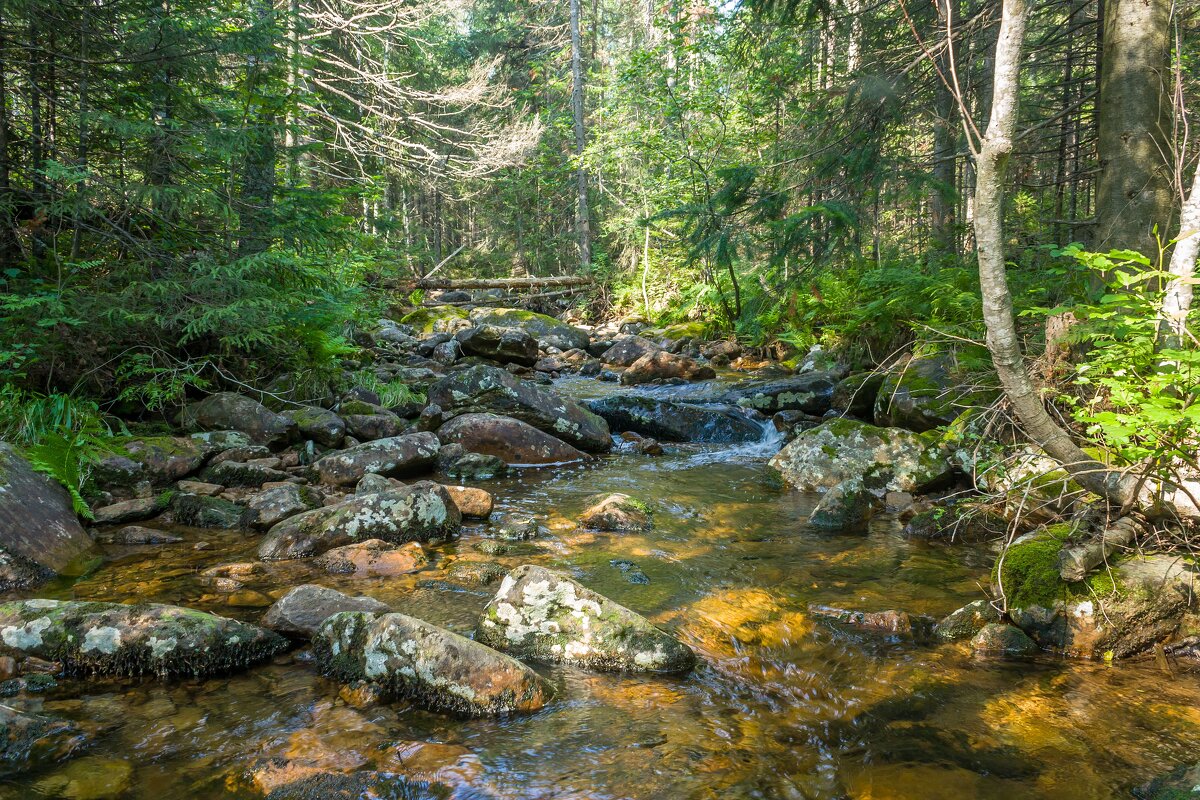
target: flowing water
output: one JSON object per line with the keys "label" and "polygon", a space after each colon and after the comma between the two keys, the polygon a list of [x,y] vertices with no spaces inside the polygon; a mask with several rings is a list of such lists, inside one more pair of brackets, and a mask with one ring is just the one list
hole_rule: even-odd
{"label": "flowing water", "polygon": [[[97,733],[88,755],[53,770],[0,782],[0,797],[238,798],[263,796],[272,768],[355,776],[338,793],[327,783],[305,797],[427,797],[393,775],[438,779],[464,798],[996,798],[1127,798],[1129,787],[1184,761],[1195,761],[1200,741],[1200,683],[1190,674],[1169,678],[1150,665],[1082,663],[1047,657],[1021,662],[976,659],[962,646],[935,646],[839,626],[810,616],[809,604],[942,615],[978,597],[993,557],[987,546],[907,542],[893,518],[879,517],[862,530],[832,535],[806,527],[814,496],[779,490],[767,477],[765,461],[779,444],[766,434],[762,443],[728,447],[675,446],[659,458],[618,452],[586,465],[529,470],[489,484],[501,511],[537,514],[549,534],[499,558],[476,552],[487,526],[467,526],[459,542],[432,549],[429,568],[400,578],[329,577],[285,564],[250,591],[221,595],[200,581],[197,571],[220,563],[253,560],[257,535],[181,529],[186,545],[109,548],[110,561],[86,579],[40,588],[38,597],[178,603],[253,621],[265,602],[304,581],[378,597],[401,611],[468,634],[492,592],[448,581],[447,568],[457,560],[495,560],[509,567],[529,562],[561,569],[678,635],[701,655],[701,666],[685,677],[627,676],[538,667],[557,688],[557,700],[537,714],[497,719],[458,720],[397,703],[361,707],[316,673],[303,650],[239,675],[202,682],[63,680],[58,691],[7,700],[14,706],[78,720]],[[645,535],[577,532],[571,523],[591,494],[624,491],[645,501],[654,510],[655,528]],[[612,390],[590,381],[565,382],[576,395]]]}

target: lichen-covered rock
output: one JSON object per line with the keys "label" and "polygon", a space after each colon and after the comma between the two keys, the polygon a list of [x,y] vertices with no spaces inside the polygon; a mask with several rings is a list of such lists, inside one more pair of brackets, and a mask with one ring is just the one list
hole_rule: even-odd
{"label": "lichen-covered rock", "polygon": [[469,315],[465,309],[455,306],[430,306],[415,310],[402,318],[400,322],[411,327],[424,334],[435,333],[452,332],[470,324]]}
{"label": "lichen-covered rock", "polygon": [[479,488],[462,486],[444,485],[444,488],[460,511],[464,518],[477,519],[486,519],[491,515],[494,505],[494,496],[489,492]]}
{"label": "lichen-covered rock", "polygon": [[378,538],[331,549],[315,559],[313,564],[331,574],[347,574],[365,577],[402,575],[418,571],[428,565],[428,558],[420,544],[414,541],[397,547]]}
{"label": "lichen-covered rock", "polygon": [[447,573],[447,579],[468,586],[485,586],[501,579],[508,573],[507,568],[497,562],[469,560],[459,560],[452,564]]}
{"label": "lichen-covered rock", "polygon": [[88,736],[74,723],[37,714],[23,712],[6,705],[0,705],[0,774],[26,773],[43,766],[69,758],[88,744]]}
{"label": "lichen-covered rock", "polygon": [[406,426],[405,422],[397,415],[386,409],[381,409],[377,412],[361,414],[345,412],[343,406],[343,418],[349,435],[361,442],[368,442],[396,437],[403,431]]}
{"label": "lichen-covered rock", "polygon": [[255,443],[275,448],[283,447],[296,436],[298,431],[296,423],[287,417],[271,411],[251,398],[229,392],[222,392],[211,395],[200,402],[186,406],[180,417],[180,423],[185,430],[200,431],[216,431],[233,430],[245,433]]}
{"label": "lichen-covered rock", "polygon": [[439,428],[437,435],[446,445],[458,445],[475,453],[496,457],[507,464],[520,465],[560,464],[586,460],[587,454],[564,441],[519,420],[494,414],[470,413],[454,417]]}
{"label": "lichen-covered rock", "polygon": [[94,543],[81,526],[66,491],[50,478],[38,472],[7,443],[0,442],[0,591],[33,584],[54,574],[64,572],[87,557]]}
{"label": "lichen-covered rock", "polygon": [[518,657],[607,671],[680,672],[689,670],[695,663],[694,653],[684,644],[657,628],[643,617],[567,577],[534,565],[523,565],[504,579],[497,593],[482,613],[477,629],[477,640]]}
{"label": "lichen-covered rock", "polygon": [[825,619],[862,630],[896,635],[911,636],[922,638],[928,633],[933,621],[929,617],[911,615],[907,612],[893,609],[870,612],[813,604],[809,606],[809,612],[813,617]]}
{"label": "lichen-covered rock", "polygon": [[587,500],[587,507],[580,517],[579,522],[583,527],[597,531],[620,532],[645,531],[653,527],[650,510],[645,503],[622,493],[613,493],[605,495],[596,495]]}
{"label": "lichen-covered rock", "polygon": [[259,547],[258,554],[264,561],[312,557],[335,547],[377,538],[393,544],[447,539],[456,536],[461,526],[461,513],[443,487],[432,482],[420,482],[377,494],[355,495],[335,505],[314,509],[289,518],[271,528]]}
{"label": "lichen-covered rock", "polygon": [[287,473],[270,466],[269,463],[278,463],[278,459],[264,459],[260,461],[249,461],[245,462],[226,460],[209,467],[202,473],[203,479],[208,482],[229,487],[259,487],[266,483],[287,481],[291,476]]}
{"label": "lichen-covered rock", "polygon": [[262,620],[262,626],[286,635],[307,638],[312,637],[326,619],[337,613],[351,611],[385,614],[391,609],[385,604],[373,598],[364,596],[352,597],[330,588],[311,584],[305,584],[293,588],[269,608]]}
{"label": "lichen-covered rock", "polygon": [[461,331],[454,337],[465,354],[478,356],[503,363],[513,363],[525,366],[533,366],[538,360],[538,342],[534,336],[522,329],[485,324]]}
{"label": "lichen-covered rock", "polygon": [[247,506],[253,515],[252,524],[256,528],[267,529],[290,517],[321,505],[322,499],[318,493],[309,487],[290,483],[262,490],[248,499]]}
{"label": "lichen-covered rock", "polygon": [[664,441],[676,442],[723,443],[740,443],[758,441],[763,437],[763,429],[761,425],[747,417],[745,412],[728,406],[705,405],[626,394],[616,394],[587,402],[588,408],[606,420],[612,431],[630,431]]}
{"label": "lichen-covered rock", "polygon": [[825,372],[811,372],[787,377],[747,381],[736,385],[721,395],[720,400],[767,414],[787,410],[802,411],[809,414],[820,415],[829,410],[833,391],[837,381],[836,374]]}
{"label": "lichen-covered rock", "polygon": [[1130,558],[1080,584],[1065,584],[1057,572],[1060,539],[1043,531],[1011,546],[1000,569],[1005,579],[999,586],[1009,595],[1009,614],[1013,622],[1043,648],[1082,658],[1125,658],[1145,651],[1157,644],[1171,641],[1179,629],[1185,614],[1195,604],[1194,586],[1197,577],[1193,567],[1180,558],[1164,555]]}
{"label": "lichen-covered rock", "polygon": [[640,357],[621,374],[620,381],[623,385],[635,385],[659,380],[680,379],[687,381],[696,381],[715,378],[715,372],[712,367],[701,364],[689,357],[670,353],[664,350],[656,350]]}
{"label": "lichen-covered rock", "polygon": [[314,653],[323,672],[342,681],[371,680],[391,695],[411,700],[429,709],[475,716],[537,711],[547,703],[552,693],[548,684],[527,666],[484,645],[412,617],[397,613],[378,615],[347,611],[326,619],[314,638]]}
{"label": "lichen-covered rock", "polygon": [[917,434],[901,429],[877,427],[848,419],[833,419],[815,428],[803,432],[769,461],[787,483],[803,491],[829,488],[853,479],[868,479],[869,487],[879,492],[892,491],[922,492],[943,485],[953,477],[953,469],[941,449],[936,434]]}
{"label": "lichen-covered rock", "polygon": [[136,498],[93,509],[93,522],[98,525],[117,524],[146,520],[165,510],[167,503],[161,498],[148,497],[144,498]]}
{"label": "lichen-covered rock", "polygon": [[0,654],[21,658],[33,657],[61,663],[68,673],[95,673],[120,675],[205,676],[240,668],[262,661],[286,648],[286,640],[259,627],[196,610],[167,605],[149,604],[132,605],[35,599],[0,604]]}
{"label": "lichen-covered rock", "polygon": [[302,438],[310,440],[325,447],[339,447],[346,433],[346,424],[338,415],[331,411],[315,406],[301,406],[297,408],[285,410],[282,414],[295,423]]}
{"label": "lichen-covered rock", "polygon": [[635,335],[622,337],[616,340],[611,347],[604,351],[600,356],[600,361],[605,364],[620,367],[629,367],[643,356],[660,351],[662,348],[645,338]]}
{"label": "lichen-covered rock", "polygon": [[497,456],[475,452],[467,452],[447,462],[441,470],[449,477],[461,480],[489,480],[504,475],[507,471],[507,463]]}
{"label": "lichen-covered rock", "polygon": [[607,452],[612,444],[608,426],[604,421],[577,402],[516,378],[505,370],[484,365],[478,365],[446,377],[434,384],[429,391],[429,400],[450,415],[477,413],[491,413],[515,418],[587,452]]}
{"label": "lichen-covered rock", "polygon": [[590,339],[586,332],[567,323],[546,315],[520,309],[480,307],[470,313],[471,320],[477,325],[491,325],[501,327],[518,328],[528,333],[538,340],[561,350],[584,349],[588,346]]}
{"label": "lichen-covered rock", "polygon": [[354,486],[367,472],[390,477],[412,474],[426,470],[434,464],[440,444],[437,437],[427,432],[419,432],[364,443],[324,456],[314,464],[313,469],[323,483],[338,486]]}
{"label": "lichen-covered rock", "polygon": [[114,441],[114,451],[100,457],[93,471],[93,479],[99,489],[128,488],[141,481],[148,480],[155,486],[164,486],[192,475],[202,467],[206,457],[219,449],[190,437],[147,437]]}
{"label": "lichen-covered rock", "polygon": [[192,494],[176,494],[172,499],[171,508],[176,521],[180,524],[203,528],[222,529],[235,529],[249,527],[253,516],[245,507],[218,497],[205,496]]}
{"label": "lichen-covered rock", "polygon": [[885,375],[877,393],[874,414],[876,424],[886,427],[899,427],[920,432],[951,424],[965,409],[989,405],[999,393],[995,389],[969,385],[967,377],[959,373],[950,359],[945,357],[911,359]]}
{"label": "lichen-covered rock", "polygon": [[1037,644],[1020,629],[1012,625],[993,622],[983,626],[971,640],[971,647],[978,655],[1027,656],[1038,652]]}
{"label": "lichen-covered rock", "polygon": [[999,612],[989,600],[976,600],[953,612],[938,622],[934,629],[934,636],[943,641],[955,641],[972,638],[986,625],[999,622],[1001,618]]}
{"label": "lichen-covered rock", "polygon": [[860,479],[849,479],[826,490],[817,505],[810,514],[809,523],[815,527],[830,530],[843,530],[865,524],[879,504],[879,499],[875,492],[865,486]]}

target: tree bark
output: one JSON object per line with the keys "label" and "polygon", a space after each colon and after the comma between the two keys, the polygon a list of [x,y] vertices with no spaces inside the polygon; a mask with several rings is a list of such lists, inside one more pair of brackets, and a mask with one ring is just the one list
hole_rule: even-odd
{"label": "tree bark", "polygon": [[1133,502],[1137,489],[1133,479],[1111,470],[1083,452],[1050,416],[1025,366],[1014,319],[1012,297],[1008,288],[1004,247],[1003,208],[1005,170],[1013,150],[1018,113],[1020,60],[1029,9],[1026,0],[1004,0],[1000,30],[996,48],[991,115],[978,157],[974,209],[974,222],[987,345],[1002,386],[1026,434],[1050,456],[1058,461],[1084,487],[1123,507]]}
{"label": "tree bark", "polygon": [[1200,168],[1196,169],[1190,191],[1180,213],[1179,233],[1171,256],[1168,270],[1172,276],[1167,286],[1162,303],[1160,318],[1161,343],[1163,348],[1181,348],[1190,336],[1187,329],[1187,318],[1193,302],[1193,279],[1198,258],[1200,254]]}
{"label": "tree bark", "polygon": [[571,55],[572,87],[571,103],[573,115],[576,157],[578,161],[576,169],[577,196],[576,229],[578,240],[580,269],[585,270],[591,265],[591,238],[588,196],[588,176],[582,160],[586,142],[586,128],[584,98],[584,79],[582,62],[581,19],[581,0],[570,0]]}
{"label": "tree bark", "polygon": [[1099,251],[1126,249],[1138,251],[1154,260],[1159,253],[1154,231],[1156,223],[1162,236],[1170,228],[1172,205],[1169,132],[1171,105],[1168,88],[1171,0],[1105,0],[1097,114],[1099,132],[1098,151],[1100,165],[1096,206],[1097,226],[1092,247]]}
{"label": "tree bark", "polygon": [[248,121],[246,156],[244,160],[239,200],[240,229],[238,247],[239,257],[261,253],[270,247],[269,215],[276,183],[275,173],[277,150],[275,139],[276,118],[274,112],[275,100],[271,97],[274,61],[274,10],[272,0],[255,0],[252,6],[257,25],[261,27],[257,52],[249,55],[246,92],[254,99],[249,102],[257,111]]}
{"label": "tree bark", "polygon": [[[948,255],[955,254],[957,249],[954,233],[954,202],[953,195],[956,169],[954,128],[956,103],[951,88],[947,83],[950,79],[954,42],[947,36],[946,49],[938,58],[937,66],[941,76],[936,85],[933,131],[932,176],[934,185],[929,198],[932,246],[935,252]],[[958,0],[938,0],[938,24],[942,31],[952,30]]]}

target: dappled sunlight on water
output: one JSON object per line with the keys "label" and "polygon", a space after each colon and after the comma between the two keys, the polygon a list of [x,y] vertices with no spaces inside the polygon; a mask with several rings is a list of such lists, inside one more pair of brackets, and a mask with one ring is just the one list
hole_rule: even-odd
{"label": "dappled sunlight on water", "polygon": [[[335,684],[318,676],[302,650],[244,674],[203,682],[65,681],[58,693],[13,699],[13,705],[76,719],[100,734],[90,752],[92,773],[117,781],[132,766],[125,797],[141,799],[255,797],[290,775],[279,769],[345,774],[368,771],[442,780],[467,798],[834,798],[926,800],[933,798],[1113,798],[1178,761],[1193,760],[1200,743],[1200,682],[1186,674],[1170,680],[1146,664],[979,661],[960,646],[935,646],[841,627],[809,614],[809,604],[940,616],[977,597],[992,558],[985,545],[932,546],[903,540],[897,522],[882,516],[857,533],[831,534],[808,529],[804,521],[816,498],[778,490],[767,477],[762,450],[722,459],[718,448],[672,448],[662,457],[615,454],[585,465],[534,470],[487,484],[497,497],[498,513],[534,513],[549,531],[521,554],[489,556],[474,549],[488,534],[486,525],[469,525],[458,542],[430,549],[430,565],[416,574],[384,578],[328,577],[303,564],[279,564],[233,593],[220,591],[198,573],[217,564],[252,560],[258,536],[182,529],[186,544],[110,549],[111,560],[87,579],[39,589],[38,596],[180,603],[254,621],[265,604],[299,582],[316,582],[378,598],[405,612],[468,634],[494,588],[455,584],[447,573],[454,562],[491,560],[510,568],[529,561],[568,571],[583,583],[644,614],[694,647],[703,663],[687,677],[607,675],[538,667],[558,691],[551,706],[525,718],[458,720],[396,703],[355,709]],[[589,495],[624,491],[645,501],[655,512],[652,532],[623,535],[578,531],[572,525]],[[36,775],[9,777],[0,787],[0,797],[62,796],[67,767]],[[396,777],[364,796],[401,796]]]}

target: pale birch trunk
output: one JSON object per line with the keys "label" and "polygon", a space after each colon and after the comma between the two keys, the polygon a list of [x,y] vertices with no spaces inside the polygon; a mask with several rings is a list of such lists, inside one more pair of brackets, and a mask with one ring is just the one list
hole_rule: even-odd
{"label": "pale birch trunk", "polygon": [[1166,288],[1160,314],[1163,348],[1181,348],[1189,336],[1186,324],[1193,300],[1193,281],[1197,260],[1200,255],[1200,167],[1194,177],[1191,189],[1180,213],[1180,229],[1172,254],[1168,270],[1172,276]]}

